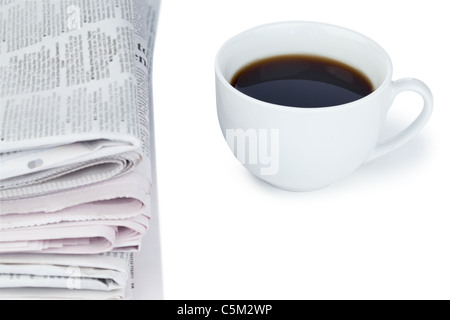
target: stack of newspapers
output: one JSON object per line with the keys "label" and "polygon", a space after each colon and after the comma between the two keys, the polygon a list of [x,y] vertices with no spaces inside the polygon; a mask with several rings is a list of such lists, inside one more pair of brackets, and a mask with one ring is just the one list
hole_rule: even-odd
{"label": "stack of newspapers", "polygon": [[130,299],[131,293],[133,253],[141,251],[142,241],[151,222],[152,169],[152,71],[153,51],[160,0],[0,0],[0,299]]}

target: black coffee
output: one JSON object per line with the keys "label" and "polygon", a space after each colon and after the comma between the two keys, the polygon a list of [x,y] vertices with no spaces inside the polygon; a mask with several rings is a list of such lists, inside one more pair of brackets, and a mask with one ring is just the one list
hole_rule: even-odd
{"label": "black coffee", "polygon": [[254,62],[240,70],[232,79],[231,84],[238,90],[247,95],[259,100],[279,105],[306,108],[315,108],[336,106],[352,102],[371,94],[374,90],[373,86],[368,78],[357,69],[338,61],[323,57],[308,55],[286,55],[273,57]]}

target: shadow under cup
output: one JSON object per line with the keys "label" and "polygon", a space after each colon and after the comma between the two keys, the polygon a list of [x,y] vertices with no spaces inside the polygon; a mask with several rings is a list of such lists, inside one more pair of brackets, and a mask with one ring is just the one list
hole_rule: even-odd
{"label": "shadow under cup", "polygon": [[[293,191],[309,191],[322,188],[347,176],[368,160],[378,141],[381,129],[385,121],[387,112],[394,99],[392,87],[392,63],[386,51],[372,40],[356,32],[340,27],[315,22],[287,22],[261,26],[237,35],[224,44],[217,55],[216,62],[216,86],[218,115],[223,134],[236,157],[253,174],[276,187]],[[375,90],[372,94],[354,102],[342,105],[322,108],[297,108],[282,106],[260,101],[245,95],[233,87],[230,82],[236,73],[248,64],[270,57],[295,54],[316,55],[340,61],[359,70],[369,78]]]}

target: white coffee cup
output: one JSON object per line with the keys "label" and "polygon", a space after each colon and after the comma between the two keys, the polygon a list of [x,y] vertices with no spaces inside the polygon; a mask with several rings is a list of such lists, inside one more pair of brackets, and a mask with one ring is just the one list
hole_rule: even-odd
{"label": "white coffee cup", "polygon": [[[225,43],[218,53],[216,60],[216,83],[218,115],[222,131],[236,157],[256,176],[276,187],[292,191],[310,191],[323,188],[349,175],[362,165],[398,148],[407,142],[423,128],[432,114],[433,104],[432,93],[424,83],[414,79],[405,79],[392,82],[393,69],[391,60],[385,50],[372,40],[354,31],[327,24],[311,22],[284,22],[260,26],[240,34]],[[357,101],[343,105],[321,108],[298,108],[275,105],[252,98],[235,89],[230,83],[234,75],[245,66],[260,59],[288,54],[304,54],[328,57],[345,63],[361,71],[370,79],[376,90],[371,94]],[[424,101],[423,111],[415,121],[399,135],[382,144],[378,143],[388,112],[396,96],[403,91],[413,91],[420,94]]]}

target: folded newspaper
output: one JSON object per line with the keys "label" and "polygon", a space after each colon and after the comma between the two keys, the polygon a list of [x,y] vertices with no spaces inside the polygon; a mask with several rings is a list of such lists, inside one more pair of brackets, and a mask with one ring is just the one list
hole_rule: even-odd
{"label": "folded newspaper", "polygon": [[20,200],[2,201],[0,217],[0,253],[22,252],[29,253],[43,252],[48,253],[81,254],[87,253],[92,254],[113,251],[136,251],[140,249],[141,241],[149,225],[150,217],[150,203],[151,183],[144,173],[148,166],[141,166],[122,177],[95,184],[58,193]]}
{"label": "folded newspaper", "polygon": [[[127,254],[139,250],[151,217],[150,207],[152,178],[151,165],[152,111],[152,62],[160,0],[25,0],[0,0],[0,298],[7,288],[7,294],[16,295],[29,290],[32,297],[67,297],[60,273],[39,273],[47,258],[62,255],[70,258],[70,266],[84,266],[94,255],[100,260],[105,257],[96,255],[111,252]],[[98,296],[124,297],[115,290],[107,290],[112,295],[104,295],[97,280],[83,281],[82,291],[100,292]],[[28,278],[12,272],[11,265],[18,270],[25,270]],[[46,281],[47,277],[56,276],[55,281]],[[123,283],[115,281],[120,291]],[[47,260],[50,267],[53,260]]]}
{"label": "folded newspaper", "polygon": [[133,281],[132,272],[132,254],[126,253],[108,254],[86,256],[81,260],[79,256],[61,255],[41,255],[23,254],[3,255],[0,268],[0,299],[67,299],[120,300],[129,299]]}
{"label": "folded newspaper", "polygon": [[52,193],[100,182],[123,175],[137,166],[144,157],[150,157],[150,107],[151,102],[150,79],[151,52],[153,44],[157,1],[147,0],[120,1],[104,0],[89,2],[78,0],[27,0],[0,0],[0,126],[0,200],[12,200]]}

